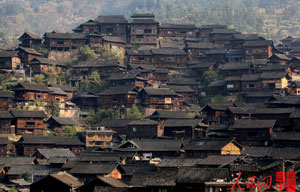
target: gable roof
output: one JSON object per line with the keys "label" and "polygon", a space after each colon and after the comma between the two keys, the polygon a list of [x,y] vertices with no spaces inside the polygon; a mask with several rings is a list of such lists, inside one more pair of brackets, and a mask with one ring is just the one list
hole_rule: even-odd
{"label": "gable roof", "polygon": [[39,57],[40,58],[35,58],[30,61],[30,65],[41,64],[57,65],[58,65],[58,62],[55,60],[47,58]]}
{"label": "gable roof", "polygon": [[31,110],[21,110],[11,109],[10,111],[13,116],[13,117],[18,118],[45,118],[48,116],[43,112],[45,111]]}
{"label": "gable roof", "polygon": [[187,54],[184,50],[175,48],[153,48],[155,49],[151,49],[152,54],[155,55],[176,55],[187,56]]}
{"label": "gable roof", "polygon": [[75,87],[73,87],[69,85],[63,85],[53,84],[49,84],[48,87],[57,87],[62,89],[63,91],[68,92],[72,92],[76,91],[77,88]]}
{"label": "gable roof", "polygon": [[236,120],[231,128],[234,129],[266,129],[273,128],[275,126],[276,120]]}
{"label": "gable roof", "polygon": [[4,50],[0,50],[0,58],[7,58],[14,57],[18,57],[18,52],[16,51]]}
{"label": "gable roof", "polygon": [[102,37],[103,41],[110,42],[118,43],[125,44],[127,43],[119,37],[117,36],[106,36],[108,35]]}
{"label": "gable roof", "polygon": [[69,137],[51,136],[34,136],[24,135],[18,142],[18,143],[23,144],[45,144],[65,145],[71,145],[69,146],[76,145],[85,146],[85,144],[80,141],[76,136]]}
{"label": "gable roof", "polygon": [[39,153],[47,159],[53,158],[53,157],[57,158],[62,157],[71,158],[69,157],[73,158],[76,156],[69,150],[71,149],[57,149],[54,148],[50,149],[37,149],[38,154]]}
{"label": "gable roof", "polygon": [[144,91],[147,95],[156,96],[162,96],[160,95],[169,96],[177,96],[179,95],[172,90],[168,88],[153,88],[145,87],[139,92]]}
{"label": "gable roof", "polygon": [[21,50],[25,52],[33,55],[42,56],[42,54],[37,51],[36,50],[32,48],[28,48],[19,46],[18,49],[19,50]]}
{"label": "gable roof", "polygon": [[124,24],[128,23],[128,22],[123,15],[111,15],[105,16],[102,15],[98,16],[95,20],[94,18],[94,22],[105,24],[106,23],[116,23],[116,24],[120,23],[124,23]]}
{"label": "gable roof", "polygon": [[12,90],[16,91],[20,90],[33,91],[46,92],[50,92],[50,91],[46,85],[36,84],[22,83],[20,83]]}
{"label": "gable roof", "polygon": [[182,111],[169,111],[157,110],[151,115],[147,117],[151,119],[157,118],[166,119],[190,119],[193,117],[191,116],[187,113]]}
{"label": "gable roof", "polygon": [[13,98],[14,97],[12,93],[9,91],[0,91],[0,98]]}
{"label": "gable roof", "polygon": [[284,54],[280,54],[274,53],[270,58],[270,59],[274,57],[276,57],[283,60],[289,61],[292,59],[288,57]]}
{"label": "gable roof", "polygon": [[81,186],[83,184],[75,177],[74,177],[66,172],[57,172],[59,173],[51,174],[50,173],[50,177],[52,177],[62,182],[72,188],[77,188]]}
{"label": "gable roof", "polygon": [[23,33],[19,39],[23,39],[25,35],[26,36],[27,36],[33,39],[37,39],[42,40],[42,38],[38,35],[31,32],[26,31],[26,32]]}
{"label": "gable roof", "polygon": [[51,95],[58,95],[67,97],[69,95],[60,88],[58,87],[49,87],[47,88],[51,91]]}
{"label": "gable roof", "polygon": [[48,121],[51,119],[52,119],[59,124],[63,126],[66,125],[74,126],[79,125],[80,125],[82,124],[78,122],[72,118],[60,117],[56,117],[52,116]]}
{"label": "gable roof", "polygon": [[84,174],[101,175],[105,175],[111,173],[118,165],[119,164],[111,163],[95,164],[94,162],[93,164],[87,163],[77,163],[70,171],[71,174]]}

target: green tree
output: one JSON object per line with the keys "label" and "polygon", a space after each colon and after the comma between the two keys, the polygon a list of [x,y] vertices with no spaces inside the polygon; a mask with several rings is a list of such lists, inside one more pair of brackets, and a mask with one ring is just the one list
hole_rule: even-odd
{"label": "green tree", "polygon": [[212,103],[216,103],[220,104],[224,102],[224,97],[221,95],[219,94],[215,96],[212,98]]}
{"label": "green tree", "polygon": [[88,46],[87,45],[83,47],[81,47],[78,51],[77,56],[77,60],[80,61],[92,61],[96,60],[97,56],[93,50]]}
{"label": "green tree", "polygon": [[136,119],[140,119],[144,118],[143,114],[142,113],[137,106],[133,106],[130,110],[127,116],[129,118]]}
{"label": "green tree", "polygon": [[55,65],[53,66],[51,66],[47,72],[45,74],[45,80],[43,80],[47,83],[45,84],[57,84],[58,75],[57,74],[55,70]]}
{"label": "green tree", "polygon": [[46,113],[52,116],[57,116],[55,117],[59,116],[60,110],[59,104],[58,101],[53,101],[49,104],[51,105],[48,105],[44,108],[46,108]]}
{"label": "green tree", "polygon": [[89,79],[82,81],[80,85],[80,89],[82,90],[86,90],[97,93],[101,92],[106,89],[106,85],[107,86],[105,82],[101,80],[100,75],[95,71],[94,71],[89,78]]}
{"label": "green tree", "polygon": [[31,173],[27,171],[21,174],[21,178],[28,182],[32,182],[32,173]]}
{"label": "green tree", "polygon": [[32,83],[39,84],[46,84],[45,75],[43,74],[37,74],[39,75],[35,75],[32,79]]}
{"label": "green tree", "polygon": [[201,82],[202,84],[207,86],[208,84],[218,79],[218,74],[214,71],[208,71],[204,72],[201,78]]}
{"label": "green tree", "polygon": [[99,109],[97,113],[95,114],[89,114],[85,119],[86,124],[87,124],[91,127],[92,125],[100,122],[104,119],[117,119],[121,118],[121,114],[120,109]]}
{"label": "green tree", "polygon": [[76,128],[69,126],[65,126],[65,128],[64,132],[65,136],[76,136],[77,134]]}

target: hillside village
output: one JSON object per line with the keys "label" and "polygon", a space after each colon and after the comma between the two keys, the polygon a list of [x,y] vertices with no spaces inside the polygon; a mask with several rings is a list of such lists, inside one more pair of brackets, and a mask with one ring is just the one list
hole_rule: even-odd
{"label": "hillside village", "polygon": [[[157,22],[154,14],[134,14],[128,19],[121,15],[102,16],[89,20],[75,28],[73,33],[65,33],[57,31],[47,32],[41,37],[28,31],[19,37],[19,46],[11,50],[0,49],[0,144],[1,186],[3,191],[81,191],[101,192],[110,191],[143,191],[155,192],[204,191],[208,192],[237,191],[239,186],[234,185],[239,173],[242,173],[239,185],[248,189],[248,178],[255,176],[259,179],[273,175],[273,179],[266,191],[278,191],[275,178],[277,172],[297,173],[300,169],[300,97],[300,39],[288,36],[278,44],[257,35],[241,33],[224,25],[205,25],[161,23]],[[297,185],[293,191],[299,191]],[[299,177],[294,177],[297,184]]]}

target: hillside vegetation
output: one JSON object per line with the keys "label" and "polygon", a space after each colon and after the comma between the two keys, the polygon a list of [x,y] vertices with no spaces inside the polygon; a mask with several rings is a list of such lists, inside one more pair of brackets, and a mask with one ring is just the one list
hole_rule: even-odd
{"label": "hillside vegetation", "polygon": [[267,38],[277,40],[288,35],[296,36],[300,36],[300,0],[233,0],[228,1],[220,0],[125,0],[27,0],[1,0],[0,5],[0,46],[12,46],[16,45],[16,39],[26,30],[34,32],[41,35],[45,32],[55,30],[65,32],[70,31],[77,25],[90,19],[95,19],[98,15],[123,14],[127,17],[133,13],[141,13],[150,12],[154,13],[159,21],[163,22],[186,23],[194,23],[198,25],[215,23],[220,24],[225,24],[242,32],[257,33]]}

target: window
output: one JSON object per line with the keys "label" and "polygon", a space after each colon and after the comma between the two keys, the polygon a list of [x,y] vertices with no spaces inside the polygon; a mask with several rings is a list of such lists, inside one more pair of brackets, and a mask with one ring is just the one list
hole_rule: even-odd
{"label": "window", "polygon": [[151,33],[153,31],[150,29],[144,29],[144,33]]}
{"label": "window", "polygon": [[57,44],[61,44],[60,45],[64,44],[64,41],[57,41]]}
{"label": "window", "polygon": [[113,28],[107,28],[106,31],[108,33],[113,33]]}
{"label": "window", "polygon": [[139,57],[138,60],[143,61],[144,59],[144,57]]}
{"label": "window", "polygon": [[133,127],[133,132],[137,132],[137,128],[135,127]]}
{"label": "window", "polygon": [[248,84],[249,89],[250,88],[254,88],[256,86],[253,84]]}
{"label": "window", "polygon": [[136,38],[144,38],[144,35],[136,35]]}
{"label": "window", "polygon": [[37,99],[43,98],[42,97],[42,95],[38,95],[37,93],[36,98]]}

